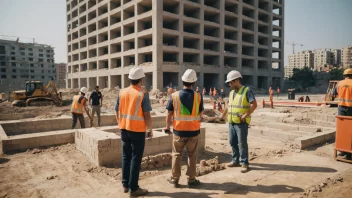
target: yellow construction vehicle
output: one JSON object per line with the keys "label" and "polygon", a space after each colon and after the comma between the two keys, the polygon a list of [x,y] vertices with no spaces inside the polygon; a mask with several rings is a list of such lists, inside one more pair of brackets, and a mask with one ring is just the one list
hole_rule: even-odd
{"label": "yellow construction vehicle", "polygon": [[58,93],[55,85],[53,81],[49,81],[48,85],[45,88],[42,81],[26,81],[26,90],[21,90],[12,92],[12,97],[14,100],[12,104],[14,106],[39,106],[54,105],[61,106],[62,104],[62,100],[61,93]]}
{"label": "yellow construction vehicle", "polygon": [[334,91],[339,81],[329,81],[329,83],[327,91],[325,97],[325,102],[327,105],[336,106],[338,105],[337,99],[336,101],[335,98]]}

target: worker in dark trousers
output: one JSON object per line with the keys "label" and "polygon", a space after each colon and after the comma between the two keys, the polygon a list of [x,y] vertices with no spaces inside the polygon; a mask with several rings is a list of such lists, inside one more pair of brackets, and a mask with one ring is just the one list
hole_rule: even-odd
{"label": "worker in dark trousers", "polygon": [[97,113],[98,121],[98,125],[100,128],[101,122],[101,109],[103,102],[103,96],[101,92],[99,90],[99,86],[96,86],[95,89],[96,90],[92,92],[89,98],[89,103],[91,104],[92,110],[92,115],[90,125],[92,128],[95,111]]}

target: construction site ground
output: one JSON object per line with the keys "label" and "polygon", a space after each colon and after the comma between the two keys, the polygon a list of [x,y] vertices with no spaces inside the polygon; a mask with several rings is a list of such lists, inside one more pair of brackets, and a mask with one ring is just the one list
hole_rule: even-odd
{"label": "construction site ground", "polygon": [[[184,198],[203,197],[342,197],[349,197],[352,193],[352,164],[334,161],[332,157],[334,142],[332,141],[300,150],[290,141],[282,141],[264,137],[250,131],[248,139],[249,147],[250,171],[244,174],[240,172],[240,168],[228,168],[198,177],[202,184],[196,189],[187,188],[185,172],[187,167],[184,163],[182,169],[183,175],[180,180],[181,188],[176,189],[166,182],[171,172],[171,166],[149,170],[142,170],[140,174],[140,186],[151,191],[146,197],[180,197]],[[94,166],[85,155],[76,149],[74,143],[44,148],[32,149],[22,152],[9,153],[0,156],[0,198],[17,197],[129,197],[122,192],[121,181],[121,165],[109,168]],[[266,122],[277,122],[279,129],[281,123],[304,125],[310,124],[309,119],[303,118],[302,114],[308,112],[315,112],[319,114],[335,115],[338,109],[325,107],[305,108],[288,107],[271,109],[260,107],[260,101],[264,99],[268,100],[268,96],[257,96],[258,108],[252,119],[261,121],[264,127]],[[228,141],[228,124],[208,123],[202,123],[202,127],[206,127],[206,144],[205,151],[199,154],[198,161],[210,159],[218,156],[220,163],[229,163],[231,150]],[[59,107],[32,107],[18,108],[11,107],[9,102],[2,102],[0,106],[0,114],[29,113],[36,114],[32,117],[24,119],[39,119],[66,116],[70,116],[69,106]],[[116,95],[112,93],[104,99],[103,113],[112,113]],[[152,99],[153,111],[157,114],[165,114],[165,110],[156,99]],[[310,95],[311,101],[323,101],[323,95]],[[206,97],[206,108],[212,108],[212,105]],[[288,97],[282,96],[278,100],[284,101]],[[73,96],[67,94],[67,100]]]}

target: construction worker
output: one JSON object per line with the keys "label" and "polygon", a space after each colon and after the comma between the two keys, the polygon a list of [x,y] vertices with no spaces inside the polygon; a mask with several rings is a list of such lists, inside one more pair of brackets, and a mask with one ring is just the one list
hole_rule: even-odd
{"label": "construction worker", "polygon": [[[122,149],[122,183],[124,192],[126,193],[130,190],[130,196],[142,196],[148,193],[148,191],[139,187],[138,183],[142,157],[143,155],[145,144],[145,137],[153,138],[152,122],[150,112],[152,110],[148,93],[142,87],[142,80],[145,76],[141,67],[134,67],[130,70],[128,78],[130,82],[130,86],[120,91],[117,98],[115,109],[118,126],[121,131]],[[149,133],[146,132],[148,126]]]}
{"label": "construction worker", "polygon": [[[338,115],[345,116],[352,116],[352,68],[349,68],[345,70],[343,74],[344,80],[340,81],[336,86],[334,93],[338,101]],[[346,159],[351,160],[351,155],[352,154],[343,152],[338,155],[342,156],[346,156]]]}
{"label": "construction worker", "polygon": [[206,94],[206,90],[207,89],[203,88],[203,94],[202,92],[203,96]]}
{"label": "construction worker", "polygon": [[279,98],[280,92],[280,88],[278,86],[277,88],[277,100]]}
{"label": "construction worker", "polygon": [[232,90],[229,95],[229,99],[228,108],[227,107],[219,118],[223,120],[228,111],[229,135],[229,142],[232,148],[232,162],[227,165],[229,167],[239,167],[241,161],[241,172],[245,173],[249,171],[248,154],[248,145],[247,140],[248,132],[248,128],[251,121],[251,115],[257,107],[257,103],[254,95],[250,88],[242,85],[241,82],[242,76],[238,71],[234,70],[228,73],[226,83],[228,83]]}
{"label": "construction worker", "polygon": [[212,96],[212,88],[210,88],[209,93],[210,99]]}
{"label": "construction worker", "polygon": [[199,87],[197,85],[196,89],[196,92],[199,92]]}
{"label": "construction worker", "polygon": [[221,87],[221,97],[224,98],[225,98],[225,94],[224,89],[225,88]]}
{"label": "construction worker", "polygon": [[85,96],[88,90],[86,87],[82,87],[80,90],[80,94],[73,97],[73,101],[71,107],[72,118],[72,122],[71,129],[74,129],[77,123],[77,119],[79,120],[81,128],[85,128],[85,122],[83,114],[84,112],[85,111],[90,119],[91,119],[89,112],[87,108],[87,100]]}
{"label": "construction worker", "polygon": [[101,118],[100,113],[101,115],[101,109],[103,102],[103,96],[101,92],[99,90],[99,86],[96,86],[95,89],[96,90],[92,92],[89,98],[89,103],[91,106],[92,110],[92,114],[91,118],[90,125],[92,128],[94,116],[95,112],[97,112],[98,121],[98,125],[100,128],[101,122]]}
{"label": "construction worker", "polygon": [[181,175],[181,163],[182,153],[185,147],[187,148],[188,160],[188,166],[186,174],[188,177],[188,187],[194,187],[199,185],[200,181],[196,179],[196,167],[198,152],[198,137],[200,133],[200,122],[203,110],[204,110],[202,97],[200,93],[193,91],[192,87],[197,80],[196,72],[192,69],[187,69],[182,77],[183,85],[183,89],[172,94],[172,99],[170,99],[166,108],[168,112],[166,123],[166,128],[165,132],[170,132],[170,123],[173,116],[173,139],[172,150],[173,154],[172,165],[172,176],[167,181],[175,187],[179,187],[179,179]]}
{"label": "construction worker", "polygon": [[213,97],[215,98],[217,94],[217,91],[215,87],[213,89]]}
{"label": "construction worker", "polygon": [[269,97],[271,102],[273,99],[273,91],[272,87],[270,87],[268,93],[269,91]]}

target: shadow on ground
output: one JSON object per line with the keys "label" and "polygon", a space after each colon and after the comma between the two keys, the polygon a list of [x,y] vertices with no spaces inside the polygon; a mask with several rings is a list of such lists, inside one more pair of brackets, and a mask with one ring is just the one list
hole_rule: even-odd
{"label": "shadow on ground", "polygon": [[10,159],[4,158],[0,158],[0,164],[6,163],[6,162],[10,161]]}
{"label": "shadow on ground", "polygon": [[[196,197],[209,198],[213,195],[217,196],[223,194],[220,192],[214,192],[217,191],[221,191],[225,194],[240,195],[245,195],[251,192],[255,192],[267,194],[284,193],[291,193],[304,192],[304,189],[298,187],[286,185],[255,185],[253,186],[234,183],[202,183],[199,187],[195,188],[200,191],[204,190],[209,191],[214,191],[212,193],[202,192],[198,193],[192,192],[182,192],[168,193],[156,191],[157,192],[150,192],[147,196],[166,197],[172,197],[191,198]],[[180,188],[187,188],[183,184]]]}
{"label": "shadow on ground", "polygon": [[296,166],[277,164],[269,164],[255,163],[251,163],[250,166],[251,171],[256,170],[263,171],[261,170],[278,171],[286,171],[305,172],[337,172],[337,170],[335,169],[323,167],[305,166]]}

